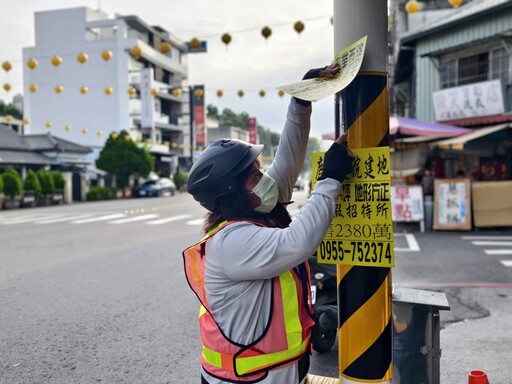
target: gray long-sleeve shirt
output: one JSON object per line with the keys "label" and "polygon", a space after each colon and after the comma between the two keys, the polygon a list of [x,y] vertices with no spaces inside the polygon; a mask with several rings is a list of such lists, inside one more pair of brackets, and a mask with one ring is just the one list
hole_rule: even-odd
{"label": "gray long-sleeve shirt", "polygon": [[[245,222],[234,223],[222,229],[206,242],[205,288],[208,302],[216,321],[225,334],[233,341],[246,345],[260,337],[267,324],[271,308],[272,278],[302,263],[312,255],[322,240],[334,214],[336,197],[340,194],[341,183],[332,179],[325,179],[317,183],[306,205],[287,228],[268,228]],[[291,198],[294,184],[299,174],[305,157],[307,142],[309,136],[311,107],[302,107],[292,99],[289,106],[286,122],[274,162],[267,172],[279,185],[279,202],[288,202]],[[299,384],[299,379],[297,364],[270,371],[261,384]],[[226,383],[210,376],[203,370],[202,374],[210,384],[221,384]]]}

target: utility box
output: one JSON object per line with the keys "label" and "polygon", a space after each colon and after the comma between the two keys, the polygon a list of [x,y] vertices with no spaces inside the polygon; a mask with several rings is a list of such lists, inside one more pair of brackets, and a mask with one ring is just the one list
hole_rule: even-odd
{"label": "utility box", "polygon": [[440,384],[440,360],[441,356],[440,339],[440,310],[449,310],[450,306],[444,293],[408,288],[394,287],[392,295],[393,337],[393,384]]}

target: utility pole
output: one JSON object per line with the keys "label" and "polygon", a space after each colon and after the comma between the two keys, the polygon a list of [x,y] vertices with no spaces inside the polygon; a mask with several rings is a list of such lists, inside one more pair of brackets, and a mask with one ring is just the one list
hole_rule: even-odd
{"label": "utility pole", "polygon": [[[348,145],[352,149],[389,146],[389,122],[387,74],[388,36],[387,1],[334,0],[334,46],[335,52],[368,35],[364,58],[360,72],[352,82],[336,98],[336,133],[342,128],[348,132]],[[390,268],[378,267],[337,265],[338,283],[339,359],[340,384],[368,382],[375,383],[392,383],[392,289]]]}

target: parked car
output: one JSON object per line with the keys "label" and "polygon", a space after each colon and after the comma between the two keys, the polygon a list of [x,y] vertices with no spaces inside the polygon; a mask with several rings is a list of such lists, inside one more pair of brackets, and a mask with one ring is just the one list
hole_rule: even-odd
{"label": "parked car", "polygon": [[167,178],[161,178],[153,180],[149,180],[145,182],[140,186],[135,189],[135,197],[146,197],[169,196],[174,196],[176,191],[176,187],[174,183],[171,179]]}

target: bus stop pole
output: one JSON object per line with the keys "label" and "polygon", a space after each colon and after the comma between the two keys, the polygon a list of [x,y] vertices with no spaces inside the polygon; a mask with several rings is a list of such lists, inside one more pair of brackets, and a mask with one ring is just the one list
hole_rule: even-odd
{"label": "bus stop pole", "polygon": [[[336,114],[341,114],[335,133],[341,130],[348,132],[348,144],[351,149],[389,146],[389,121],[387,75],[388,35],[387,1],[334,0],[334,47],[336,53],[363,37],[367,36],[366,48],[361,69],[355,79],[336,98]],[[339,365],[340,384],[365,382],[374,383],[392,383],[392,289],[391,268],[337,265],[338,294],[338,325]]]}

